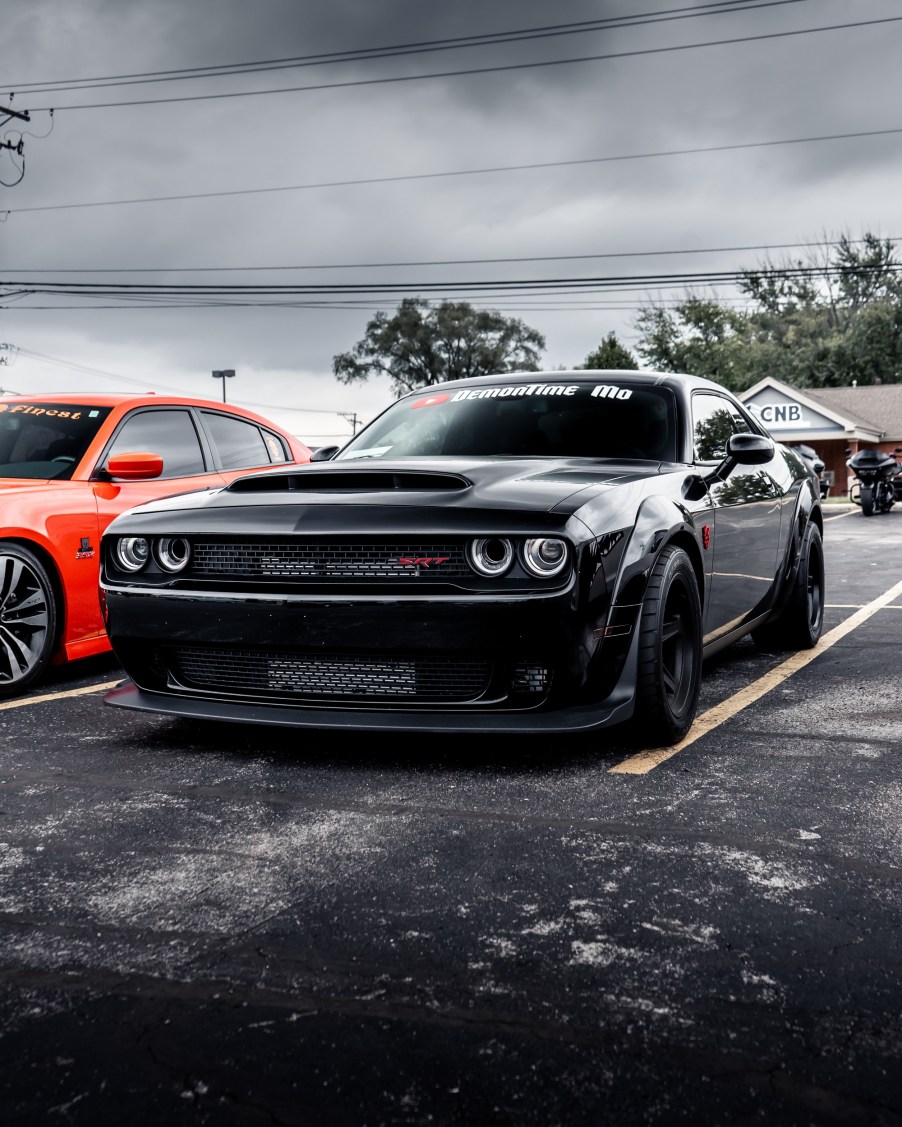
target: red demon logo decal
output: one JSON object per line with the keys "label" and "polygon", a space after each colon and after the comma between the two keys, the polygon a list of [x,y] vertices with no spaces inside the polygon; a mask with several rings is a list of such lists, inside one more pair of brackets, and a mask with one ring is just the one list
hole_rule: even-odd
{"label": "red demon logo decal", "polygon": [[415,409],[424,407],[437,405],[446,402],[450,397],[450,393],[438,393],[415,401],[411,405],[411,409]]}
{"label": "red demon logo decal", "polygon": [[708,550],[710,546],[711,534],[710,526],[706,525],[703,525],[701,530],[702,534],[703,549]]}

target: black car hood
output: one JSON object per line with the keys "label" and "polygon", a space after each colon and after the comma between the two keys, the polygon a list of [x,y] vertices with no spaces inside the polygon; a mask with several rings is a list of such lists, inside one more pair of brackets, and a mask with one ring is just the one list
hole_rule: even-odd
{"label": "black car hood", "polygon": [[191,510],[239,510],[252,505],[258,512],[269,507],[303,506],[408,507],[419,509],[461,507],[489,510],[572,513],[594,495],[644,480],[661,472],[659,462],[617,462],[606,459],[523,459],[498,457],[475,460],[470,458],[402,459],[375,463],[363,460],[307,464],[270,473],[256,473],[236,480],[223,489],[185,495],[176,501],[164,498],[145,504],[132,512],[146,514]]}

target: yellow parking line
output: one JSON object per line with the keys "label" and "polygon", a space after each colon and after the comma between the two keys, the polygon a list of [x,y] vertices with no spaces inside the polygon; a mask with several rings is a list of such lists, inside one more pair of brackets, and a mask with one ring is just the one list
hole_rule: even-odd
{"label": "yellow parking line", "polygon": [[71,697],[104,691],[115,687],[122,682],[122,677],[120,679],[96,685],[46,694],[36,697],[31,697],[0,703],[0,710],[6,710]]}
{"label": "yellow parking line", "polygon": [[645,750],[634,755],[609,769],[609,773],[638,775],[647,773],[738,713],[786,680],[867,620],[878,611],[886,607],[902,594],[902,580],[885,593],[859,609],[839,625],[823,636],[814,648],[797,652],[760,678],[727,700],[709,710],[696,719],[688,735],[680,742],[672,746]]}

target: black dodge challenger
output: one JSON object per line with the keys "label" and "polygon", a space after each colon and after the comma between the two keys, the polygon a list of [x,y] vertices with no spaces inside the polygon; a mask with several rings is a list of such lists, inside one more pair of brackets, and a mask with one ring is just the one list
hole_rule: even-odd
{"label": "black dodge challenger", "polygon": [[737,399],[716,383],[686,375],[621,370],[504,373],[434,385],[399,398],[344,446],[320,449],[310,464],[240,478],[226,487],[151,502],[118,516],[102,538],[101,598],[111,643],[129,679],[104,697],[109,705],[189,717],[330,729],[474,733],[576,733],[629,724],[628,734],[645,745],[672,745],[688,732],[696,712],[703,660],[747,634],[766,648],[813,648],[822,632],[824,593],[821,499],[803,459],[771,437]]}

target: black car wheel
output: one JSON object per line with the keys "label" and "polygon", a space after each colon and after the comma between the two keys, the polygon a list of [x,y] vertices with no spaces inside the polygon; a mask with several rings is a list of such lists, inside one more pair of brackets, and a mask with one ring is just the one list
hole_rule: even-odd
{"label": "black car wheel", "polygon": [[700,686],[702,642],[701,607],[696,576],[688,555],[680,547],[669,545],[663,549],[651,573],[641,612],[636,703],[634,730],[644,743],[667,745],[676,743],[686,735],[695,717]]}
{"label": "black car wheel", "polygon": [[9,696],[24,690],[40,676],[49,662],[55,644],[57,616],[54,590],[47,571],[35,554],[26,547],[7,542],[0,542],[0,696]]}
{"label": "black car wheel", "polygon": [[754,632],[753,639],[759,648],[773,650],[813,648],[822,634],[825,595],[824,582],[825,574],[823,544],[819,528],[809,520],[802,542],[798,567],[789,600],[777,619]]}

